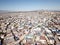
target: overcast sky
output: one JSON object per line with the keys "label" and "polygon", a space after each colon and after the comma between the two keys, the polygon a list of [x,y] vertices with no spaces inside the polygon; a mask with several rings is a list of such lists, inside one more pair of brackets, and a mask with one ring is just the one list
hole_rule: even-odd
{"label": "overcast sky", "polygon": [[60,10],[60,0],[0,0],[0,10],[4,10],[17,11],[25,11],[38,10],[44,9],[45,10]]}

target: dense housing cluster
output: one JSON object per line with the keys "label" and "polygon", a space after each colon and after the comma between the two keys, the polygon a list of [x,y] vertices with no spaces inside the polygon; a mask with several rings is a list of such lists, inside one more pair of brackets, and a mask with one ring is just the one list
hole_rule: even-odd
{"label": "dense housing cluster", "polygon": [[0,18],[0,44],[5,45],[48,45],[49,44],[56,45],[56,39],[57,37],[60,41],[60,35],[59,37],[60,33],[60,15],[58,14],[53,13],[55,12],[48,12],[44,11],[46,12],[41,13],[43,12],[25,12],[21,13],[23,12],[20,13],[15,15],[12,13],[12,15],[4,16],[1,15]]}

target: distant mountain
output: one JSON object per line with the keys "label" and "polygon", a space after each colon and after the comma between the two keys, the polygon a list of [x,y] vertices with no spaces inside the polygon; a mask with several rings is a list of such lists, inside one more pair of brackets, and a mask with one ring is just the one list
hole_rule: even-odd
{"label": "distant mountain", "polygon": [[0,10],[0,13],[6,13],[10,11],[4,10]]}
{"label": "distant mountain", "polygon": [[14,11],[3,10],[0,10],[0,13],[5,13],[12,12],[16,12]]}
{"label": "distant mountain", "polygon": [[60,12],[59,10],[40,10],[28,11],[12,11],[4,10],[0,10],[0,13],[15,13],[26,12],[43,12],[45,11],[50,12],[48,11],[53,12]]}

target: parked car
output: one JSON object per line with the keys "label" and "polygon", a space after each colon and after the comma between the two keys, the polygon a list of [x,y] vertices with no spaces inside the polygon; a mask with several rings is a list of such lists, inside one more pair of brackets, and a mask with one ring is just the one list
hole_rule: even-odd
{"label": "parked car", "polygon": [[56,34],[59,41],[60,41],[60,30],[58,30]]}
{"label": "parked car", "polygon": [[57,29],[49,29],[53,34],[55,37],[57,30]]}
{"label": "parked car", "polygon": [[49,29],[49,32],[46,31],[45,34],[47,37],[52,37],[53,35],[51,31]]}

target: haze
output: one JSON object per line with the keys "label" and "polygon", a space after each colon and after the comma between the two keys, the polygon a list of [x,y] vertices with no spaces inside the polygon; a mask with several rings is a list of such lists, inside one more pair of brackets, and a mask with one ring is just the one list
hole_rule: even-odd
{"label": "haze", "polygon": [[0,0],[0,10],[4,10],[17,11],[25,11],[38,10],[44,9],[45,10],[60,10],[60,0]]}

